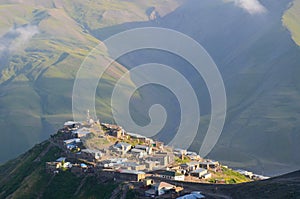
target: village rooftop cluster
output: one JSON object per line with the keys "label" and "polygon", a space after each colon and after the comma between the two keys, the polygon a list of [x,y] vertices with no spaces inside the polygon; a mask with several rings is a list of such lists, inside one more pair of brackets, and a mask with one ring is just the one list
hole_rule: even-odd
{"label": "village rooftop cluster", "polygon": [[[193,182],[210,183],[215,173],[221,172],[229,167],[222,166],[219,162],[202,158],[197,153],[181,149],[173,149],[172,147],[164,145],[164,143],[138,134],[127,132],[120,126],[90,120],[83,122],[68,121],[64,123],[64,127],[51,137],[50,141],[64,151],[62,156],[55,161],[46,163],[46,170],[50,173],[58,173],[62,171],[69,170],[78,175],[94,175],[101,176],[102,179],[108,178],[112,178],[116,181],[123,181],[143,182],[145,186],[149,188],[145,190],[145,197],[151,197],[173,193],[177,194],[179,199],[184,187],[173,185],[182,182]],[[252,179],[260,179],[265,178],[246,171],[239,170],[240,173]],[[199,192],[195,191],[188,193],[195,198],[200,198],[205,197]],[[226,183],[225,180],[214,181],[214,183]]]}

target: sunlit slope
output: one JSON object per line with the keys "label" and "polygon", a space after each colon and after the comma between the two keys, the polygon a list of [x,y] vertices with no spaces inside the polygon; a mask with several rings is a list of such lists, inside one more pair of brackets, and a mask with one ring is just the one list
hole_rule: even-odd
{"label": "sunlit slope", "polygon": [[79,177],[69,171],[60,173],[57,175],[53,175],[46,172],[45,166],[47,161],[52,161],[58,158],[62,154],[61,150],[47,141],[37,145],[24,154],[13,160],[8,162],[4,165],[0,166],[0,197],[3,198],[78,198],[90,198],[92,197],[109,198],[112,192],[118,185],[109,180],[105,184],[98,181],[96,176]]}
{"label": "sunlit slope", "polygon": [[300,1],[298,0],[294,0],[291,6],[285,13],[283,17],[283,24],[288,28],[292,35],[293,40],[300,46]]}
{"label": "sunlit slope", "polygon": [[[10,5],[5,5],[1,7],[2,23],[6,25],[6,32],[2,30],[2,40],[13,37],[13,33],[12,29],[19,31],[26,31],[21,36],[15,39],[10,39],[12,44],[5,46],[6,48],[2,54],[7,53],[1,58],[0,88],[2,96],[1,99],[1,134],[3,137],[2,151],[0,156],[2,161],[11,157],[21,152],[33,144],[38,142],[46,136],[52,129],[53,121],[49,123],[47,116],[59,115],[62,120],[70,117],[71,98],[72,83],[77,69],[83,59],[90,49],[97,45],[98,40],[82,32],[81,27],[63,12],[58,10],[49,10],[30,6]],[[31,34],[31,38],[22,38],[29,34],[33,31],[37,31]],[[12,43],[18,43],[15,48]],[[63,28],[64,25],[68,25],[68,28]],[[60,118],[55,117],[55,121]]]}
{"label": "sunlit slope", "polygon": [[[149,13],[154,7],[163,15],[173,10],[180,4],[176,1],[104,1],[79,1],[60,0],[28,1],[0,0],[0,33],[1,37],[0,60],[0,91],[1,95],[0,102],[0,125],[2,140],[0,156],[0,162],[15,156],[46,137],[56,129],[64,120],[72,119],[71,110],[71,101],[73,84],[76,73],[82,62],[91,50],[101,42],[88,33],[90,29],[96,29],[107,25],[118,24],[125,22],[149,20]],[[101,92],[97,92],[96,106],[98,115],[105,121],[111,121],[111,113],[109,97],[114,84],[127,70],[121,65],[115,63],[110,68],[107,73],[102,79]],[[106,49],[100,49],[100,54],[106,54]],[[127,85],[133,85],[129,79]],[[96,63],[101,67],[101,63]]]}

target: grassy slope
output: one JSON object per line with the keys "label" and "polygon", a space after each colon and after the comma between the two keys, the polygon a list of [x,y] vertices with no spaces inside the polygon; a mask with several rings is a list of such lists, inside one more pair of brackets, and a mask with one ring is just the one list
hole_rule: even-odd
{"label": "grassy slope", "polygon": [[[232,102],[227,119],[228,128],[225,132],[232,135],[229,149],[221,148],[219,152],[224,154],[224,161],[231,160],[230,165],[238,167],[242,167],[246,165],[250,168],[256,167],[257,172],[269,172],[269,175],[273,175],[277,172],[284,172],[298,168],[299,156],[294,152],[299,150],[295,139],[299,139],[298,122],[298,115],[299,85],[298,77],[299,75],[299,48],[291,42],[288,33],[282,29],[278,21],[271,26],[264,35],[256,40],[252,41],[252,47],[247,50],[245,54],[249,57],[239,63],[242,65],[254,64],[252,66],[240,71],[237,77],[231,79],[234,80],[227,91],[236,93],[228,93],[229,102]],[[284,23],[292,33],[294,41],[298,44],[297,37],[300,21],[296,15],[300,12],[299,1],[296,0],[294,6],[286,12],[282,19]],[[289,168],[286,171],[279,168]]]}
{"label": "grassy slope", "polygon": [[227,192],[230,193],[229,195],[234,198],[299,198],[300,194],[300,185],[299,176],[300,172],[298,171],[292,173],[267,180],[243,184],[239,185],[235,185],[231,188],[229,188]]}
{"label": "grassy slope", "polygon": [[241,174],[231,169],[230,169],[223,167],[222,170],[224,172],[220,173],[216,172],[212,172],[213,174],[213,178],[209,180],[212,182],[215,182],[216,180],[220,180],[224,179],[227,184],[243,183],[251,181],[248,178]]}
{"label": "grassy slope", "polygon": [[[11,158],[24,151],[34,144],[45,138],[65,120],[71,119],[71,94],[75,75],[81,63],[90,50],[97,45],[100,41],[89,34],[85,27],[99,28],[107,25],[118,24],[130,21],[139,21],[148,19],[146,11],[149,7],[163,5],[159,9],[165,14],[177,6],[177,1],[123,1],[116,0],[112,1],[75,1],[65,0],[59,1],[53,0],[35,1],[31,0],[19,3],[12,0],[0,0],[0,35],[4,34],[14,25],[34,24],[38,26],[39,33],[8,57],[8,64],[0,66],[0,91],[1,95],[0,102],[0,127],[3,140],[0,152],[0,162]],[[126,70],[122,65],[114,64],[108,73],[103,79],[103,83],[96,101],[97,112],[104,121],[111,121],[110,104],[108,100],[114,83]],[[129,79],[127,85],[133,85]]]}
{"label": "grassy slope", "polygon": [[203,185],[205,184],[198,185],[194,184],[184,187],[190,190],[199,190],[208,198],[230,198],[237,199],[241,198],[246,199],[261,198],[268,199],[277,198],[275,199],[288,198],[299,198],[300,194],[300,180],[299,182],[300,171],[295,172],[291,173],[285,175],[270,179],[261,181],[256,181],[248,183],[244,183],[231,185]]}
{"label": "grassy slope", "polygon": [[[48,131],[43,127],[48,122],[46,117],[58,114],[65,114],[63,118],[70,117],[70,94],[72,87],[72,80],[81,61],[90,49],[97,44],[98,40],[86,34],[82,33],[81,29],[72,19],[62,12],[54,11],[41,8],[37,9],[31,5],[27,5],[22,8],[18,5],[2,5],[0,8],[2,13],[7,13],[7,15],[1,13],[2,22],[10,27],[14,21],[18,24],[26,24],[40,22],[38,26],[40,33],[29,42],[16,51],[9,57],[9,61],[7,65],[3,67],[0,76],[0,89],[2,94],[1,101],[1,118],[0,123],[4,140],[1,150],[1,161],[9,158],[25,150],[48,135],[42,133]],[[67,31],[60,32],[55,30],[60,28],[64,23],[69,25]],[[69,55],[63,60],[58,60],[64,52]],[[18,23],[17,18],[21,18],[24,20]],[[14,12],[14,15],[9,14]]]}
{"label": "grassy slope", "polygon": [[296,44],[300,46],[300,1],[298,0],[294,0],[292,5],[285,13],[283,17],[283,24],[288,28],[292,35],[292,37]]}
{"label": "grassy slope", "polygon": [[[65,0],[66,6],[65,8],[70,14],[73,17],[80,23],[92,29],[96,29],[123,23],[127,22],[138,21],[143,21],[148,20],[147,11],[149,8],[154,7],[159,11],[162,16],[169,12],[175,9],[179,5],[180,0],[173,1],[167,0],[161,1],[157,0],[151,1],[142,1],[136,0],[130,1],[110,0],[104,0],[100,1],[94,0],[88,2],[76,1],[69,1]],[[89,20],[93,18],[95,20]]]}
{"label": "grassy slope", "polygon": [[80,184],[84,177],[78,177],[68,171],[60,173],[55,176],[53,176],[45,172],[45,162],[54,160],[60,157],[61,151],[57,148],[53,146],[50,146],[50,143],[46,141],[36,146],[24,154],[0,167],[0,197],[3,198],[9,197],[18,198],[36,198],[40,197],[45,198],[99,198],[108,198],[117,185],[112,183],[100,184],[95,177],[88,177],[85,181],[84,186],[82,186],[76,197],[74,194],[80,185]]}

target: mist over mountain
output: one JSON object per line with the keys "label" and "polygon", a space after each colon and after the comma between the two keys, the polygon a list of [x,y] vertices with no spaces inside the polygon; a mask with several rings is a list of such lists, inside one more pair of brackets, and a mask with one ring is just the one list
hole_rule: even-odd
{"label": "mist over mountain", "polygon": [[[284,15],[292,5],[290,0],[276,2],[269,0],[244,0],[224,1],[220,0],[158,1],[97,1],[93,0],[88,2],[61,0],[37,1],[16,1],[2,0],[0,20],[0,57],[1,61],[0,88],[0,124],[3,143],[0,147],[0,161],[5,161],[24,151],[34,144],[46,138],[64,121],[72,118],[71,107],[72,87],[77,70],[88,52],[100,42],[112,35],[127,29],[141,27],[162,27],[174,29],[188,35],[200,43],[212,57],[221,72],[226,87],[228,108],[225,126],[219,141],[208,158],[217,159],[233,167],[248,168],[262,174],[273,175],[290,171],[299,168],[300,160],[298,139],[299,141],[300,86],[299,77],[300,49],[297,45],[295,34],[294,18],[287,16],[283,22]],[[192,85],[200,102],[201,114],[200,130],[190,149],[198,152],[208,126],[211,105],[207,89],[201,76],[197,75],[191,65],[181,58],[172,54],[155,50],[144,50],[130,53],[120,58],[108,72],[97,90],[97,115],[102,121],[113,122],[109,100],[115,82],[127,71],[144,63],[161,63],[171,66],[180,72]],[[151,85],[139,89],[140,98],[133,98],[131,102],[133,118],[140,124],[145,125],[149,122],[148,109],[154,104],[162,104],[167,110],[168,118],[165,126],[157,137],[167,143],[178,126],[180,116],[179,103],[167,88]],[[134,80],[128,80],[128,85],[134,85]],[[103,54],[109,53],[110,49],[103,49]]]}

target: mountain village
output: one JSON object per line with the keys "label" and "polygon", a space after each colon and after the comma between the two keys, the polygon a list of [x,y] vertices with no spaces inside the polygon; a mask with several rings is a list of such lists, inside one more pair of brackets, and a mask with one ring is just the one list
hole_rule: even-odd
{"label": "mountain village", "polygon": [[61,172],[69,171],[78,175],[97,175],[103,182],[106,179],[112,179],[119,182],[130,182],[135,183],[133,187],[144,197],[173,198],[206,198],[199,190],[185,190],[185,183],[210,183],[229,184],[246,182],[256,180],[266,179],[267,177],[256,175],[251,172],[240,170],[235,171],[221,164],[217,161],[202,158],[197,153],[183,149],[178,149],[167,146],[162,142],[137,134],[125,131],[121,126],[114,125],[88,119],[88,121],[82,122],[77,122],[71,121],[65,122],[63,127],[56,134],[51,135],[50,142],[60,148],[63,152],[63,156],[52,162],[46,162],[46,171],[55,175]]}

